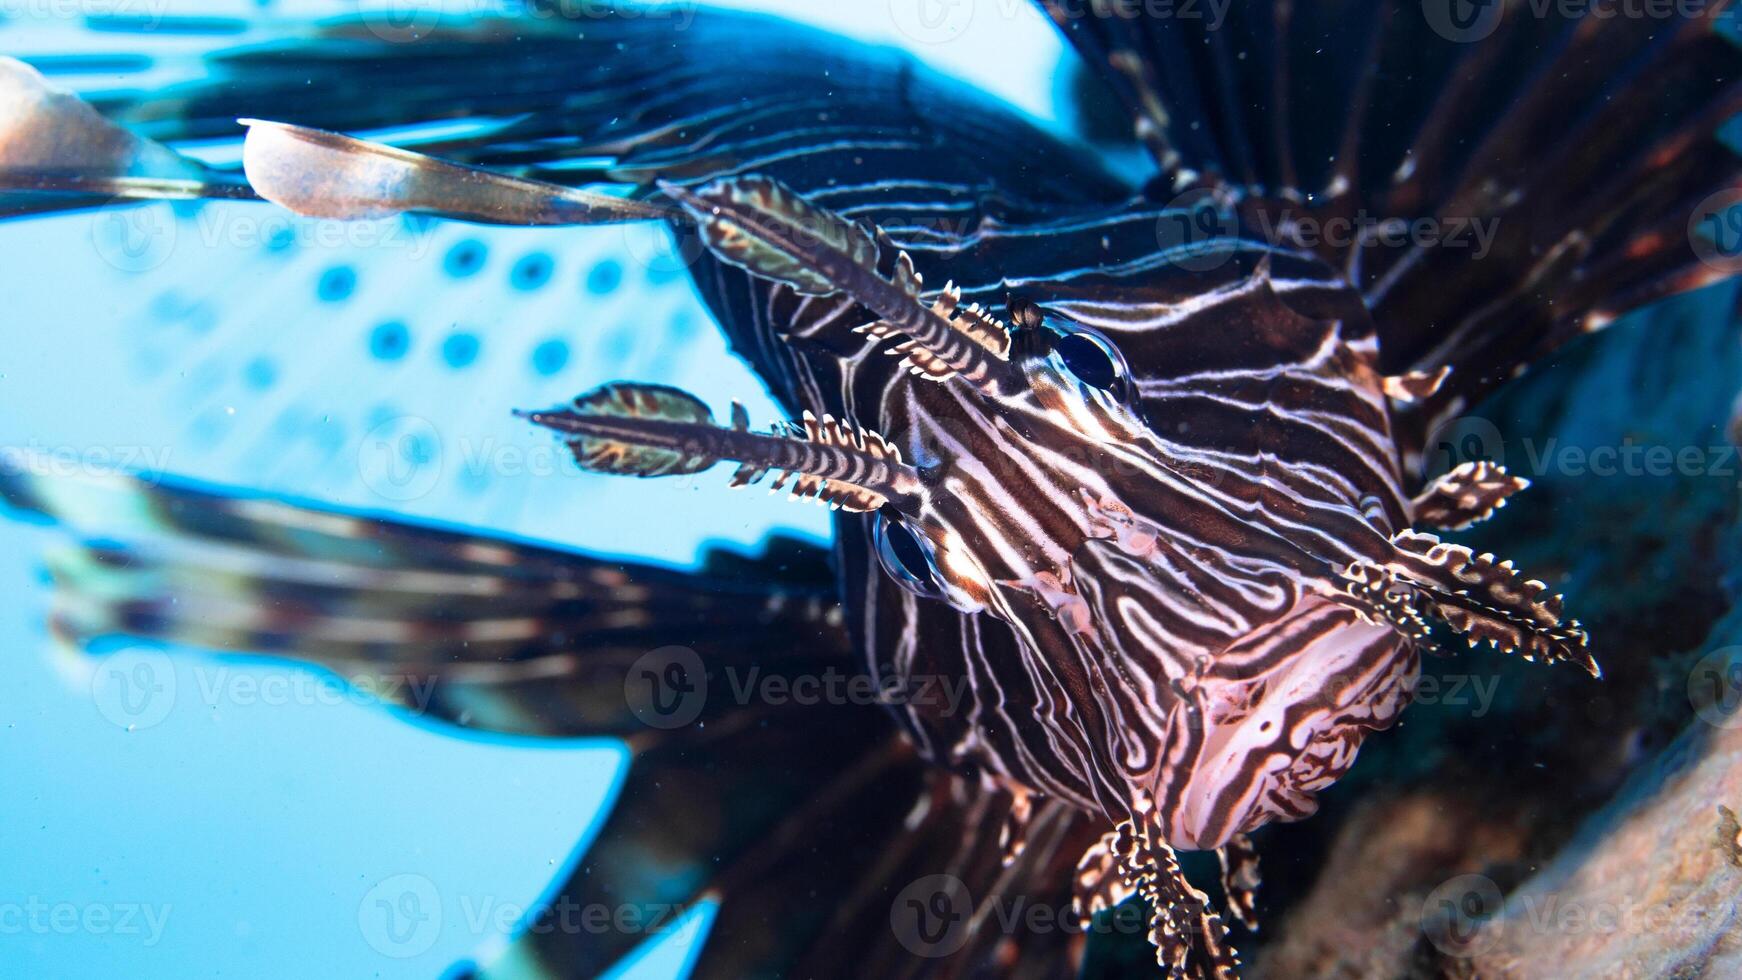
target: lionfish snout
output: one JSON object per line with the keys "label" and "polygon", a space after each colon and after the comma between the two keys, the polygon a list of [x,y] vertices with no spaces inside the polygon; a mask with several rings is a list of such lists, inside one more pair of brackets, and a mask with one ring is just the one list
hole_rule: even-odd
{"label": "lionfish snout", "polygon": [[1389,727],[1408,702],[1420,662],[1416,642],[1390,623],[1377,621],[1284,573],[1254,573],[1249,563],[1175,535],[1114,500],[1079,493],[1087,534],[1059,567],[1002,583],[991,611],[1009,622],[1034,670],[1051,674],[1071,708],[1053,715],[1048,743],[1074,745],[1090,770],[1079,775],[1096,789],[1099,807],[1118,816],[1152,807],[1150,819],[1163,842],[1182,849],[1215,849],[1268,822],[1302,819],[1317,808],[1313,797],[1347,772],[1367,731]]}

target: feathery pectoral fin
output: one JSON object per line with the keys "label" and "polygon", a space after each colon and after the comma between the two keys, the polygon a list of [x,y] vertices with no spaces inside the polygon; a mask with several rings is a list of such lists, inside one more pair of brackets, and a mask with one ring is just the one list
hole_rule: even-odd
{"label": "feathery pectoral fin", "polygon": [[1602,672],[1588,650],[1588,636],[1577,621],[1564,618],[1561,595],[1549,595],[1543,581],[1522,578],[1510,561],[1498,561],[1493,554],[1476,554],[1466,546],[1443,542],[1434,535],[1406,529],[1392,536],[1393,554],[1388,562],[1355,561],[1341,571],[1332,598],[1361,612],[1371,621],[1389,624],[1416,642],[1429,639],[1427,616],[1440,621],[1475,644],[1485,640],[1496,648],[1534,660],[1577,663],[1595,678]]}
{"label": "feathery pectoral fin", "polygon": [[960,307],[960,293],[948,286],[939,299],[923,300],[923,281],[906,252],[895,254],[891,271],[883,270],[884,251],[872,230],[818,206],[776,181],[755,175],[718,180],[696,189],[662,182],[661,190],[684,207],[698,223],[704,241],[721,261],[807,296],[845,295],[879,318],[859,329],[876,337],[905,337],[896,350],[916,373],[938,381],[958,376],[976,385],[992,385],[1008,372],[1009,332],[1004,325],[977,307]]}
{"label": "feathery pectoral fin", "polygon": [[672,184],[663,190],[678,199],[699,223],[703,240],[721,261],[764,279],[779,282],[804,295],[827,296],[841,291],[848,272],[875,270],[880,252],[871,232],[863,226],[810,203],[804,197],[776,181],[759,177],[746,177],[713,183],[692,194]]}
{"label": "feathery pectoral fin", "polygon": [[1427,636],[1421,613],[1434,617],[1475,644],[1485,640],[1502,651],[1519,653],[1526,659],[1576,663],[1596,678],[1602,675],[1588,648],[1588,637],[1576,620],[1564,619],[1561,596],[1548,594],[1544,582],[1524,579],[1509,561],[1497,561],[1492,554],[1477,554],[1465,546],[1443,542],[1433,535],[1405,529],[1392,537],[1393,557],[1386,563],[1357,563],[1345,569],[1339,599],[1419,640]]}
{"label": "feathery pectoral fin", "polygon": [[[1219,980],[1236,980],[1240,961],[1236,950],[1228,943],[1226,925],[1210,905],[1208,897],[1185,878],[1173,849],[1162,840],[1161,833],[1150,818],[1138,816],[1123,821],[1096,846],[1113,855],[1130,891],[1142,896],[1150,906],[1150,941],[1156,947],[1157,961],[1175,979],[1192,975],[1194,952],[1203,962],[1202,974]],[[1097,849],[1091,848],[1085,864]]]}
{"label": "feathery pectoral fin", "polygon": [[684,426],[712,426],[714,417],[706,405],[689,393],[667,386],[647,384],[610,384],[574,399],[575,414],[596,420],[596,426],[569,433],[567,442],[579,465],[594,472],[645,477],[694,474],[710,468],[720,461],[698,444],[677,438],[656,439],[664,430],[644,434],[632,426],[626,430],[611,421],[669,423],[672,431],[681,432]]}
{"label": "feathery pectoral fin", "polygon": [[1529,487],[1529,480],[1511,475],[1502,466],[1486,461],[1474,461],[1461,464],[1431,482],[1412,502],[1412,513],[1416,523],[1447,530],[1461,530],[1486,519],[1505,504],[1510,496]]}
{"label": "feathery pectoral fin", "polygon": [[1217,851],[1222,871],[1222,882],[1227,906],[1231,914],[1249,930],[1257,931],[1256,899],[1261,880],[1258,853],[1249,836],[1239,833]]}
{"label": "feathery pectoral fin", "polygon": [[576,399],[571,409],[523,413],[530,421],[563,434],[580,467],[598,472],[647,477],[698,473],[726,460],[740,463],[731,483],[736,487],[754,483],[771,471],[780,471],[771,489],[791,488],[794,499],[812,499],[835,508],[864,513],[891,503],[903,508],[920,489],[919,473],[902,461],[899,450],[876,433],[829,416],[819,419],[807,412],[801,422],[778,425],[768,434],[750,432],[745,412],[735,405],[731,427],[716,426],[708,408],[691,394],[661,385],[612,383]]}

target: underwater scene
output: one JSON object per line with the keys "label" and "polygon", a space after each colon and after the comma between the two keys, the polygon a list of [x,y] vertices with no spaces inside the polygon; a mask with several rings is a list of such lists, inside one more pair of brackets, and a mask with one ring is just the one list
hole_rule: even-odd
{"label": "underwater scene", "polygon": [[1742,59],[1742,25],[1724,0],[0,0],[0,978],[1457,978],[1742,978]]}

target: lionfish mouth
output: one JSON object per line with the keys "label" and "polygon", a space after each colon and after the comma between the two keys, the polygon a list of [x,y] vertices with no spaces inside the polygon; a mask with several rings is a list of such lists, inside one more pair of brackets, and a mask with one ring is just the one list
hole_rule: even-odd
{"label": "lionfish mouth", "polygon": [[1274,627],[1229,647],[1209,671],[1181,686],[1183,698],[1152,787],[1155,799],[1170,801],[1159,817],[1171,845],[1189,849],[1214,849],[1269,822],[1301,820],[1317,810],[1316,795],[1348,772],[1367,733],[1390,727],[1409,702],[1419,668],[1419,650],[1387,625],[1364,622],[1349,610],[1310,595]]}

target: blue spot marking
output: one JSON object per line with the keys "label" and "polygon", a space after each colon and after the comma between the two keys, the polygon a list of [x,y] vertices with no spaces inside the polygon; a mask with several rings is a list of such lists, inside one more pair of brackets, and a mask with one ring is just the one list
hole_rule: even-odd
{"label": "blue spot marking", "polygon": [[349,298],[356,288],[356,274],[349,266],[336,266],[323,273],[318,288],[318,296],[324,302],[340,302]]}
{"label": "blue spot marking", "polygon": [[539,344],[534,350],[532,356],[532,364],[535,371],[542,376],[553,376],[562,370],[568,362],[570,354],[569,348],[565,341],[553,339]]}
{"label": "blue spot marking", "polygon": [[295,243],[295,232],[290,226],[282,226],[272,232],[265,243],[265,249],[270,253],[280,253],[289,250]]}
{"label": "blue spot marking", "polygon": [[448,336],[442,345],[442,358],[452,368],[459,369],[467,367],[476,361],[480,348],[480,342],[475,335],[467,333],[458,333]]}
{"label": "blue spot marking", "polygon": [[409,329],[403,322],[391,321],[379,325],[370,333],[369,348],[371,353],[376,359],[384,361],[395,361],[401,359],[408,352],[410,345]]}
{"label": "blue spot marking", "polygon": [[554,269],[553,260],[546,253],[536,252],[522,257],[515,265],[511,273],[510,280],[513,287],[519,290],[528,291],[538,289],[547,283],[551,277]]}
{"label": "blue spot marking", "polygon": [[476,239],[467,239],[456,244],[446,253],[443,263],[444,269],[451,278],[463,278],[476,274],[483,266],[488,253],[485,246]]}
{"label": "blue spot marking", "polygon": [[263,358],[257,358],[248,364],[244,371],[244,380],[247,386],[258,391],[262,391],[272,387],[277,378],[277,368],[270,360]]}
{"label": "blue spot marking", "polygon": [[608,294],[616,289],[622,281],[623,273],[621,265],[613,260],[605,260],[600,262],[589,271],[586,281],[586,287],[589,292],[598,295]]}

